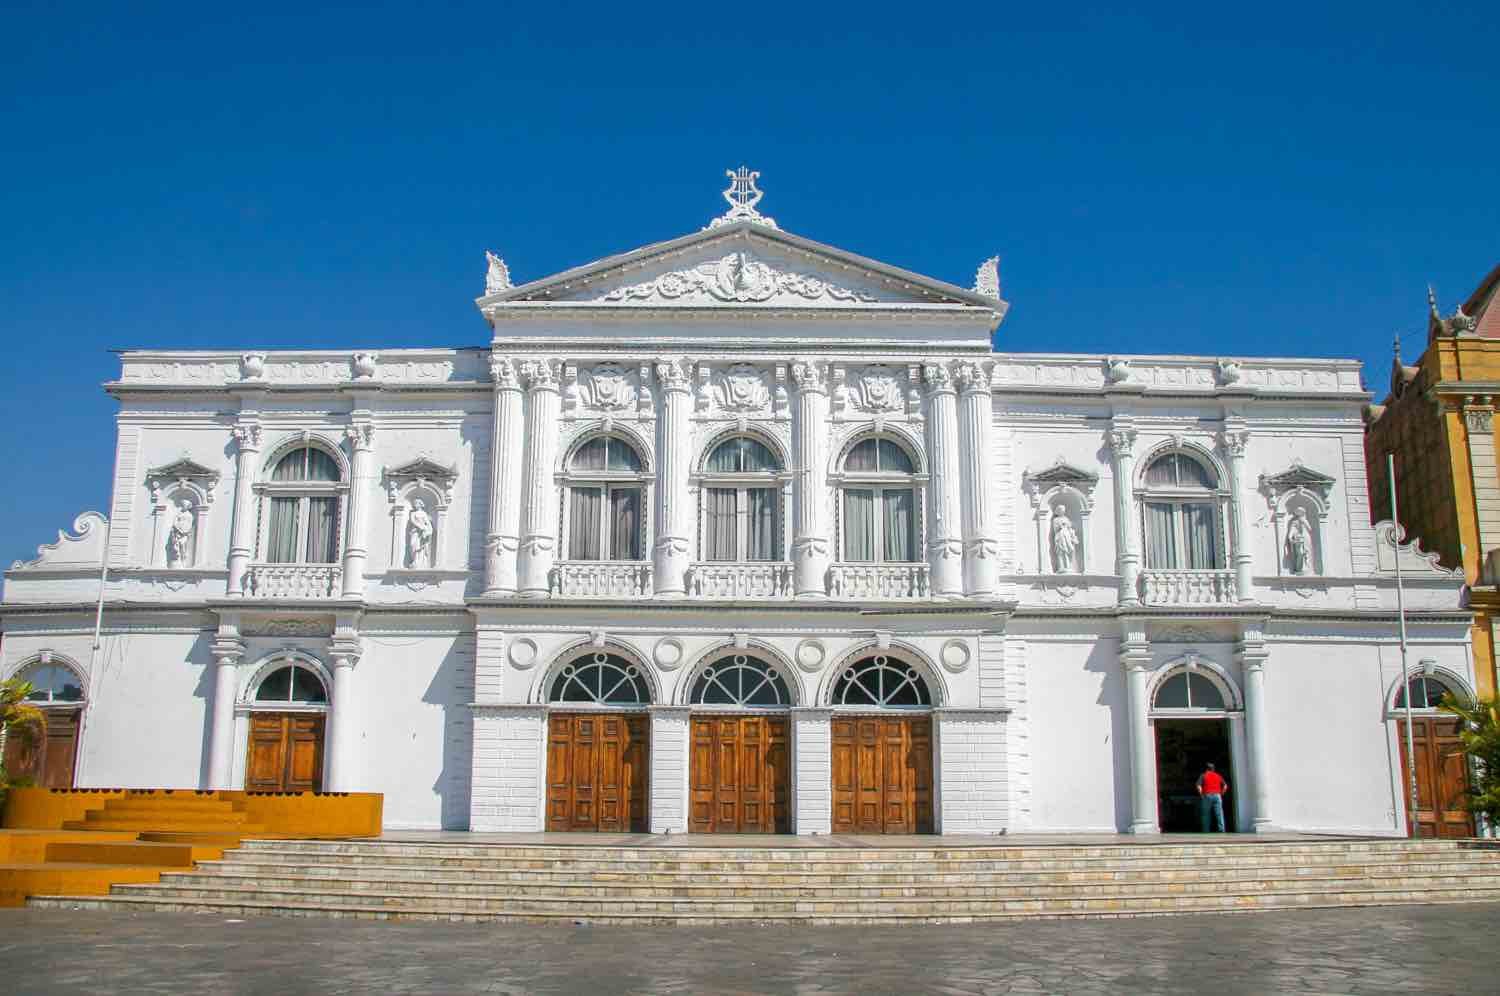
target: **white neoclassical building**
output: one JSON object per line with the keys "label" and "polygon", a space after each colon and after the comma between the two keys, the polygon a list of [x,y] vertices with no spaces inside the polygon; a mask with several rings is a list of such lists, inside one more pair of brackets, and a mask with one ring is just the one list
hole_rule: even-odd
{"label": "white neoclassical building", "polygon": [[1207,760],[1228,774],[1233,827],[1398,834],[1406,827],[1397,708],[1403,688],[1393,566],[1403,563],[1413,687],[1467,693],[1473,681],[1461,581],[1369,525],[1360,412],[1368,399],[1354,361],[996,353],[991,340],[1006,311],[993,259],[969,290],[790,234],[758,212],[754,173],[737,172],[726,195],[731,209],[703,230],[517,286],[495,256],[478,307],[493,333],[489,348],[354,352],[127,352],[109,391],[120,403],[112,504],[6,574],[2,673],[33,677],[55,722],[46,777],[52,784],[382,791],[389,827],[787,833],[1153,831],[1197,826],[1193,782]]}

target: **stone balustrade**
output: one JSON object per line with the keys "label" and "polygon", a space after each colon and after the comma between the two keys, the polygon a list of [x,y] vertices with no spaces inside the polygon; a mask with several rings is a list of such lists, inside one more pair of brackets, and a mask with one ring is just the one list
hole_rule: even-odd
{"label": "stone balustrade", "polygon": [[1195,605],[1228,604],[1236,601],[1234,572],[1229,570],[1146,570],[1141,573],[1142,598],[1145,604],[1158,605]]}
{"label": "stone balustrade", "polygon": [[872,564],[844,564],[833,564],[829,571],[829,596],[838,599],[861,600],[904,600],[928,598],[930,593],[929,568],[926,563]]}
{"label": "stone balustrade", "polygon": [[653,594],[653,564],[642,561],[562,561],[553,566],[551,573],[551,593],[558,596],[573,597],[648,597]]}
{"label": "stone balustrade", "polygon": [[789,562],[757,562],[735,563],[702,562],[692,564],[690,570],[689,591],[693,597],[737,599],[779,599],[792,597],[794,590],[793,565]]}
{"label": "stone balustrade", "polygon": [[271,563],[249,565],[246,572],[245,589],[249,597],[271,599],[326,599],[339,597],[342,591],[342,567],[338,564],[311,564]]}

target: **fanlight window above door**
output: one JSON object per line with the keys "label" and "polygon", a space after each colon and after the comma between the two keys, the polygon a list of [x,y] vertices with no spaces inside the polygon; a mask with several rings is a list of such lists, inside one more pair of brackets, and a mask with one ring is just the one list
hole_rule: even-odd
{"label": "fanlight window above door", "polygon": [[553,681],[549,701],[554,702],[606,705],[644,705],[650,702],[649,688],[639,667],[614,654],[597,652],[564,666]]}
{"label": "fanlight window above door", "polygon": [[692,704],[755,707],[791,706],[792,702],[790,691],[784,679],[773,666],[757,658],[742,653],[723,658],[704,668],[694,684],[690,698]]}
{"label": "fanlight window above door", "polygon": [[80,679],[69,668],[55,664],[37,664],[22,671],[17,677],[32,685],[32,690],[26,697],[28,701],[40,703],[58,703],[81,702],[84,697]]}
{"label": "fanlight window above door", "polygon": [[328,700],[326,690],[320,677],[311,669],[299,664],[290,664],[272,672],[263,679],[256,692],[255,701],[257,705],[278,704],[305,705],[325,705]]}
{"label": "fanlight window above door", "polygon": [[1419,674],[1411,679],[1404,688],[1398,690],[1395,697],[1394,708],[1398,710],[1406,709],[1408,694],[1411,698],[1411,708],[1415,710],[1429,709],[1434,710],[1439,707],[1445,695],[1458,696],[1446,682],[1434,676]]}
{"label": "fanlight window above door", "polygon": [[846,667],[835,682],[832,693],[832,704],[838,706],[915,707],[932,706],[932,698],[925,680],[916,669],[903,662],[883,654],[877,654]]}
{"label": "fanlight window above door", "polygon": [[1184,671],[1167,678],[1157,689],[1154,705],[1158,709],[1195,709],[1215,711],[1223,711],[1226,707],[1223,695],[1215,683],[1202,675]]}

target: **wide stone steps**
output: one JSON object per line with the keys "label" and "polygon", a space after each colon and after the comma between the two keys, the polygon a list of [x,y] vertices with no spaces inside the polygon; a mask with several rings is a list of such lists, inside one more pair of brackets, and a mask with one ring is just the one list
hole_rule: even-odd
{"label": "wide stone steps", "polygon": [[119,885],[107,897],[36,897],[31,905],[345,917],[447,920],[578,920],[627,923],[739,923],[757,921],[860,923],[993,920],[1014,917],[1130,916],[1174,913],[1447,902],[1500,901],[1500,849],[1470,842],[1325,840],[1312,841],[1094,846],[847,847],[748,847],[564,845],[371,841],[255,841],[191,872],[167,872],[158,883]]}

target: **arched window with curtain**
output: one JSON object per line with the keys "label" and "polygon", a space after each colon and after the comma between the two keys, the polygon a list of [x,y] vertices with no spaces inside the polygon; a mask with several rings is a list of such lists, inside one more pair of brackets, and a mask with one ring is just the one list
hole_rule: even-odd
{"label": "arched window with curtain", "polygon": [[627,441],[614,436],[600,436],[587,441],[574,452],[568,464],[567,537],[567,559],[587,561],[638,561],[642,559],[645,539],[644,470],[640,455]]}
{"label": "arched window with curtain", "polygon": [[779,475],[782,464],[765,444],[751,437],[737,436],[720,443],[710,452],[704,464],[703,487],[704,560],[720,562],[778,561],[783,559]]}
{"label": "arched window with curtain", "polygon": [[269,504],[264,541],[265,561],[272,563],[332,563],[338,560],[342,476],[339,463],[329,453],[315,446],[301,446],[283,455],[274,466],[263,491]]}
{"label": "arched window with curtain", "polygon": [[847,562],[915,562],[918,550],[915,469],[911,456],[894,440],[879,437],[862,440],[850,449],[843,462],[840,501],[841,513],[842,559]]}
{"label": "arched window with curtain", "polygon": [[1146,467],[1141,498],[1146,568],[1168,570],[1174,569],[1205,570],[1224,568],[1225,560],[1220,526],[1223,500],[1214,472],[1196,457],[1174,450],[1157,457]]}

